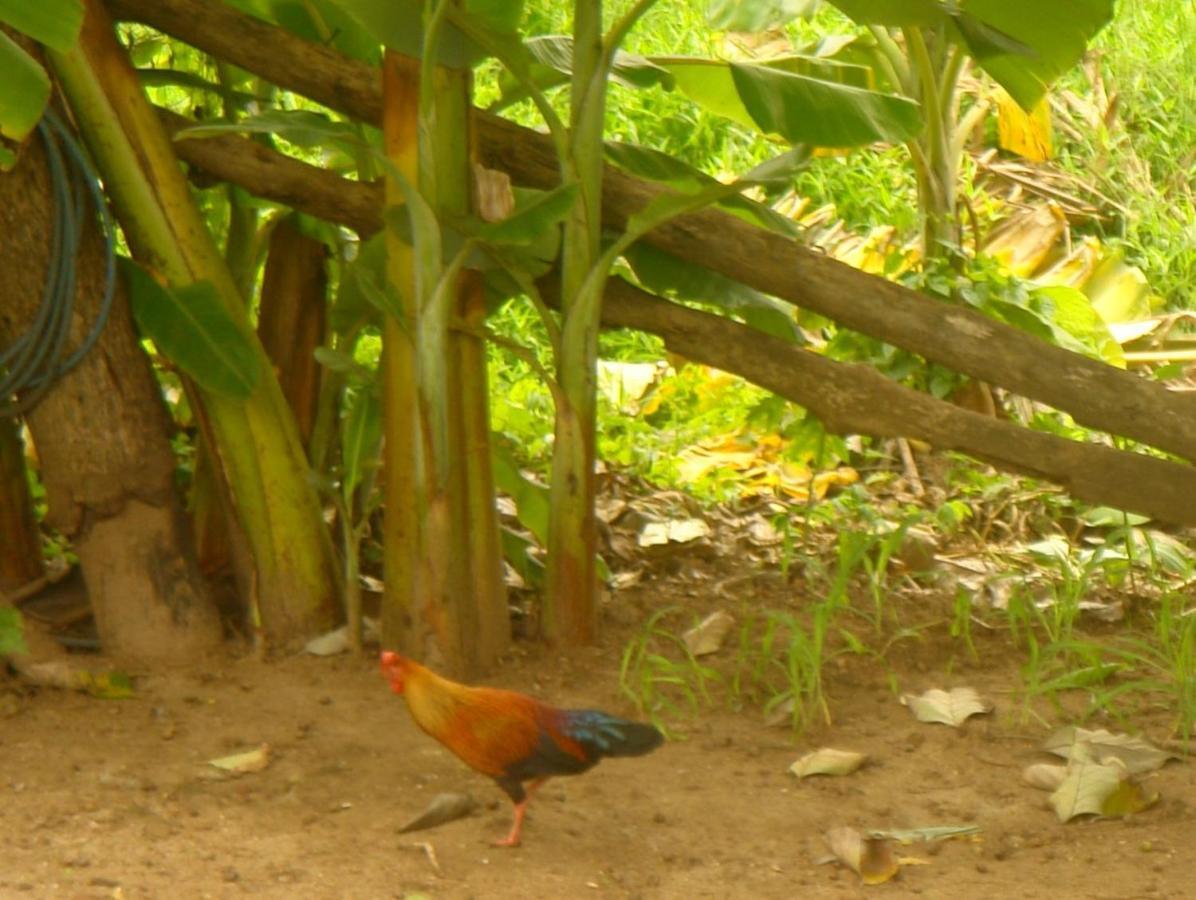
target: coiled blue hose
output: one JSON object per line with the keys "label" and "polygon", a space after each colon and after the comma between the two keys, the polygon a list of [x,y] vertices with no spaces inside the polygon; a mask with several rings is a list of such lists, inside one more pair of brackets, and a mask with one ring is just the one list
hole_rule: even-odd
{"label": "coiled blue hose", "polygon": [[[97,341],[110,316],[115,284],[115,241],[112,223],[98,177],[71,133],[49,109],[37,128],[46,148],[54,209],[49,265],[40,305],[33,322],[10,346],[0,351],[0,417],[20,416],[34,407],[61,376],[78,364]],[[105,271],[104,290],[99,312],[82,344],[65,358],[62,352],[69,336],[76,290],[76,259],[87,216],[85,196],[89,191],[105,243]]]}

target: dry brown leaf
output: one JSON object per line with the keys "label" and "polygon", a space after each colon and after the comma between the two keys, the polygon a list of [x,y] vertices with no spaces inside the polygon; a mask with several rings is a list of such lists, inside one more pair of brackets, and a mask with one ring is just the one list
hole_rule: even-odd
{"label": "dry brown leaf", "polygon": [[863,882],[871,885],[885,883],[899,873],[900,865],[893,851],[893,843],[887,839],[874,837],[865,837],[857,830],[848,826],[840,826],[831,829],[826,833],[825,838],[834,856],[858,874]]}
{"label": "dry brown leaf", "polygon": [[1023,780],[1029,785],[1038,789],[1054,792],[1062,785],[1067,776],[1068,770],[1066,765],[1046,764],[1035,764],[1027,767],[1023,770]]}
{"label": "dry brown leaf", "polygon": [[930,723],[939,723],[957,727],[973,715],[990,713],[993,705],[981,699],[975,689],[968,687],[959,687],[947,692],[941,689],[931,689],[919,696],[909,695],[902,695],[901,703],[909,707],[919,721]]}
{"label": "dry brown leaf", "polygon": [[813,775],[847,775],[857,771],[867,758],[866,754],[824,747],[806,754],[801,757],[791,765],[789,771],[800,779]]}
{"label": "dry brown leaf", "polygon": [[509,218],[515,207],[515,200],[512,189],[510,176],[504,172],[487,168],[475,162],[473,166],[474,180],[475,206],[481,218],[487,222],[496,222]]}
{"label": "dry brown leaf", "polygon": [[705,521],[695,518],[677,519],[662,522],[648,522],[641,530],[638,536],[639,546],[646,547],[666,545],[670,543],[687,543],[710,535],[711,529]]}
{"label": "dry brown leaf", "polygon": [[235,775],[240,775],[260,771],[266,768],[270,761],[270,748],[268,743],[262,743],[257,748],[228,756],[209,760],[209,765]]}
{"label": "dry brown leaf", "polygon": [[399,832],[406,833],[431,828],[468,816],[478,805],[470,795],[457,793],[440,793],[435,796],[423,811],[400,827]]}
{"label": "dry brown leaf", "polygon": [[699,623],[685,632],[683,638],[687,648],[695,656],[702,656],[715,653],[721,648],[725,638],[735,623],[734,619],[727,611],[719,610],[712,613]]}
{"label": "dry brown leaf", "polygon": [[1112,733],[1103,729],[1091,730],[1073,726],[1065,726],[1054,731],[1042,745],[1044,750],[1066,759],[1081,759],[1106,764],[1117,759],[1131,776],[1157,770],[1169,761],[1180,758],[1175,754],[1159,748],[1142,738],[1122,733]]}
{"label": "dry brown leaf", "polygon": [[1067,776],[1059,787],[1050,797],[1050,802],[1060,821],[1065,822],[1079,815],[1103,815],[1106,802],[1119,791],[1126,773],[1124,767],[1118,764],[1104,765],[1094,762],[1084,762],[1072,761],[1067,768]]}

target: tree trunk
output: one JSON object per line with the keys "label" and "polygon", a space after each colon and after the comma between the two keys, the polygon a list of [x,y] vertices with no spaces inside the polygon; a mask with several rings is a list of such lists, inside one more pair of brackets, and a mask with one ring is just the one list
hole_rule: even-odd
{"label": "tree trunk", "polygon": [[263,279],[257,331],[267,355],[274,364],[285,397],[294,415],[302,443],[307,446],[315,422],[322,370],[314,355],[315,349],[323,345],[325,334],[325,312],[327,308],[327,248],[324,243],[301,233],[288,218],[278,222],[272,230]]}
{"label": "tree trunk", "polygon": [[249,341],[260,370],[248,398],[236,398],[195,385],[196,408],[227,488],[253,568],[239,570],[239,582],[264,639],[281,648],[328,629],[338,617],[341,583],[331,542],[294,419],[258,339],[250,329],[247,310],[199,212],[172,145],[162,129],[100,0],[86,0],[84,22],[79,41],[69,52],[48,54],[105,184],[126,239],[135,256],[152,267],[173,288],[204,280],[212,284],[223,306]]}
{"label": "tree trunk", "polygon": [[[195,660],[215,647],[220,639],[219,622],[195,564],[185,520],[173,483],[175,463],[169,437],[169,420],[151,368],[135,334],[123,288],[118,284],[111,318],[96,347],[27,416],[37,446],[49,503],[48,521],[72,541],[84,574],[102,645],[108,654],[129,662],[148,665]],[[44,147],[37,139],[28,146],[15,170],[0,177],[0,296],[0,332],[8,341],[34,318],[49,263],[52,226],[52,197]],[[77,263],[77,297],[70,344],[76,347],[98,311],[105,278],[102,242],[93,223],[85,230]]]}
{"label": "tree trunk", "polygon": [[[387,277],[403,301],[402,321],[388,315],[384,324],[384,477],[386,501],[383,531],[386,578],[382,620],[383,645],[403,648],[462,677],[473,677],[491,666],[509,639],[509,619],[502,576],[499,531],[491,472],[486,353],[482,342],[451,327],[454,317],[476,326],[486,317],[483,284],[475,272],[457,275],[455,298],[440,304],[422,282],[437,275],[416,270],[419,253],[392,233],[387,235]],[[440,218],[465,214],[471,203],[469,104],[471,73],[438,66],[429,74],[434,116],[420,109],[422,67],[418,60],[387,50],[383,65],[383,87],[387,102],[383,123],[384,146],[395,171],[421,190]],[[392,207],[404,201],[399,179],[388,179],[386,201]],[[429,118],[433,124],[424,134],[420,130]]]}
{"label": "tree trunk", "polygon": [[0,417],[0,535],[4,536],[0,544],[0,595],[30,582],[39,577],[43,571],[40,536],[29,491],[25,460],[24,443],[21,438],[19,420]]}

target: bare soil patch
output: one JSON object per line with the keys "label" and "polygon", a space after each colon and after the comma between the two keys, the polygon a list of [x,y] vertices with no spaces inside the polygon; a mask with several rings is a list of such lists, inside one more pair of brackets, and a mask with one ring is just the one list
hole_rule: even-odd
{"label": "bare soil patch", "polygon": [[[981,638],[981,662],[971,662],[945,641],[913,641],[881,663],[842,656],[826,672],[834,722],[794,741],[785,730],[765,726],[760,710],[713,709],[678,725],[684,736],[646,758],[608,761],[582,777],[552,781],[532,802],[521,849],[505,850],[488,845],[509,827],[509,805],[493,783],[473,773],[414,727],[400,698],[390,695],[373,659],[292,657],[266,663],[230,655],[202,669],[137,677],[135,698],[118,701],[54,691],[18,694],[10,681],[8,715],[0,723],[0,897],[141,898],[333,898],[778,897],[926,897],[1125,898],[1191,896],[1190,852],[1196,780],[1188,763],[1172,763],[1148,780],[1162,799],[1147,811],[1124,820],[1059,823],[1042,793],[1023,785],[1020,775],[1051,723],[1024,716],[1012,656],[1000,637]],[[646,607],[685,596],[698,608],[727,600],[651,582],[615,595],[602,645],[565,656],[520,643],[489,682],[534,693],[562,705],[594,705],[634,715],[616,689],[620,651]],[[823,834],[829,827],[904,828],[969,823],[981,826],[979,839],[904,846],[900,854],[920,860],[887,885],[865,889],[854,874],[828,863]],[[917,723],[893,692],[971,684],[997,703],[996,713],[957,729]],[[869,764],[851,777],[796,780],[786,769],[803,752],[825,745],[869,753]],[[396,830],[441,791],[469,792],[482,804],[480,813],[429,831],[403,835]],[[264,743],[270,745],[271,764],[261,772],[228,778],[206,761]],[[1132,723],[1150,737],[1165,738],[1171,716],[1161,708]]]}

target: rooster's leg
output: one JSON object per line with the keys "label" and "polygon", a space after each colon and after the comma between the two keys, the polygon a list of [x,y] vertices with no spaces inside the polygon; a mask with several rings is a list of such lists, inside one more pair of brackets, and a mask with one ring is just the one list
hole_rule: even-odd
{"label": "rooster's leg", "polygon": [[514,821],[510,831],[506,837],[495,842],[494,846],[505,847],[515,847],[520,844],[521,830],[528,803],[531,797],[548,779],[546,777],[537,779],[527,785],[524,799],[514,805]]}

